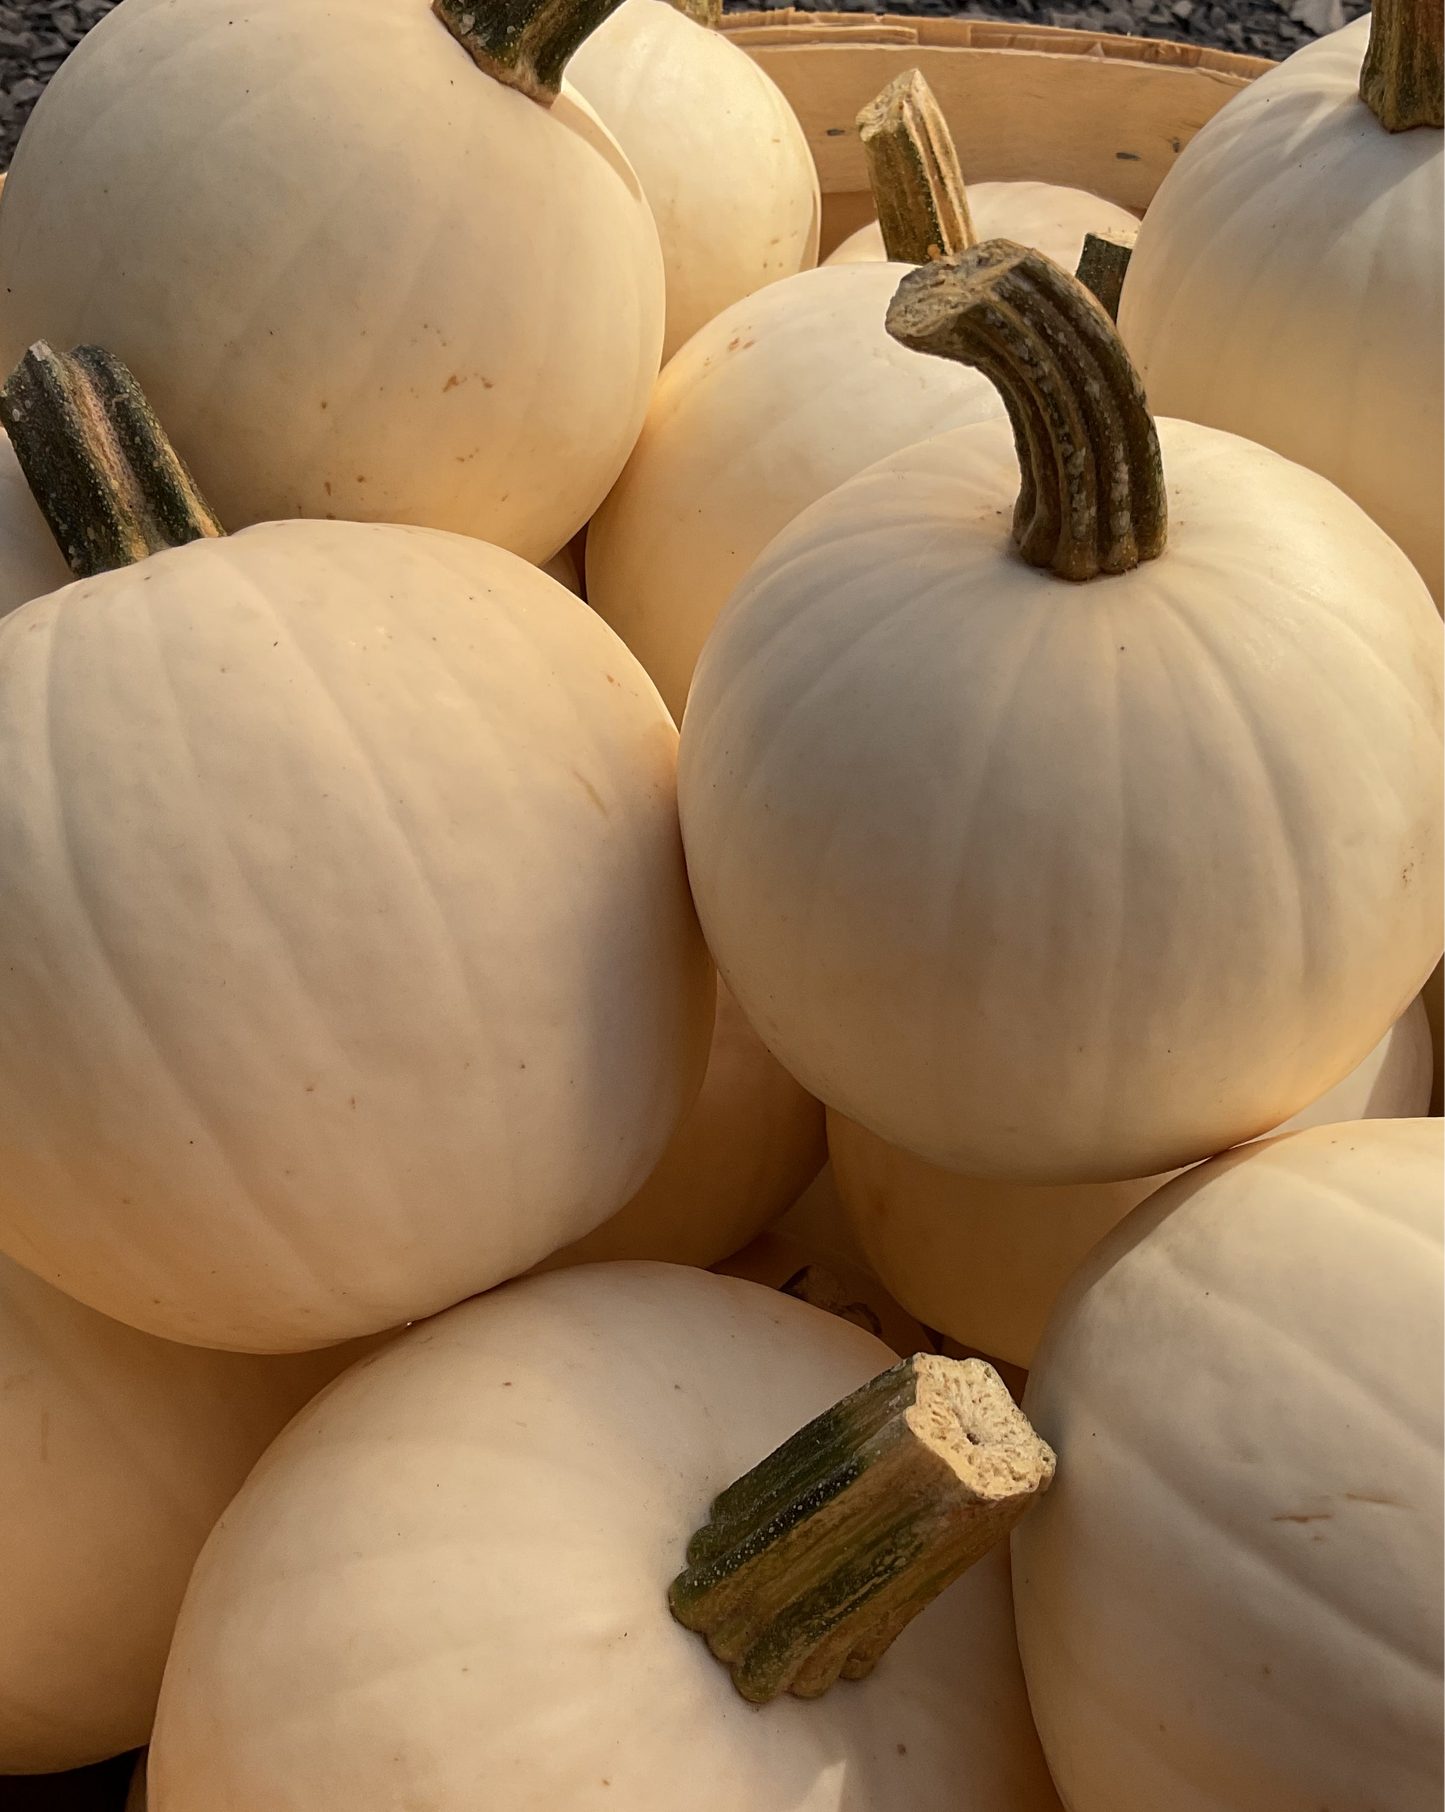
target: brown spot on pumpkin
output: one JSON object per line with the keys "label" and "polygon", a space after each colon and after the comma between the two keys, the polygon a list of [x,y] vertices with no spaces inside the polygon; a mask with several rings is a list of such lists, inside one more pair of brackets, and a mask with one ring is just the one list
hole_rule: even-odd
{"label": "brown spot on pumpkin", "polygon": [[590,782],[575,768],[571,770],[573,777],[577,779],[593,803],[602,815],[607,816],[607,809],[602,799]]}
{"label": "brown spot on pumpkin", "polygon": [[305,1085],[305,1092],[310,1093],[315,1091],[315,1086],[312,1082]]}
{"label": "brown spot on pumpkin", "polygon": [[901,1756],[906,1755],[907,1752],[906,1745],[902,1743],[898,1743],[896,1746],[896,1753]]}
{"label": "brown spot on pumpkin", "polygon": [[329,497],[332,493],[332,486],[330,481],[324,481],[324,490]]}
{"label": "brown spot on pumpkin", "polygon": [[1302,1524],[1307,1524],[1318,1521],[1333,1520],[1333,1513],[1324,1512],[1314,1513],[1285,1513],[1271,1517],[1272,1522]]}
{"label": "brown spot on pumpkin", "polygon": [[322,399],[319,406],[322,410],[326,410],[328,408],[329,404],[327,399]]}
{"label": "brown spot on pumpkin", "polygon": [[458,387],[463,380],[457,374],[453,373],[442,387],[442,393],[444,394],[452,389]]}

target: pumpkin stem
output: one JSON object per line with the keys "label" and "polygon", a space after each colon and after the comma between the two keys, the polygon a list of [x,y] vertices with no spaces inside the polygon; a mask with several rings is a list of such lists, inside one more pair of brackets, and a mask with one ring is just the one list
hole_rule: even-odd
{"label": "pumpkin stem", "polygon": [[1392,133],[1416,128],[1445,126],[1445,11],[1440,0],[1374,0],[1368,45],[1361,72],[1359,94],[1384,128]]}
{"label": "pumpkin stem", "polygon": [[723,14],[722,0],[670,0],[675,8],[700,25],[709,28],[716,28],[720,26]]}
{"label": "pumpkin stem", "polygon": [[79,579],[136,563],[154,553],[225,532],[160,425],[131,372],[117,357],[96,346],[81,346],[61,355],[41,340],[30,347],[0,391],[0,416],[31,490],[72,571]]}
{"label": "pumpkin stem", "polygon": [[901,73],[855,117],[866,158],[870,185],[888,260],[920,265],[977,243],[964,184],[948,125],[922,72],[917,67]]}
{"label": "pumpkin stem", "polygon": [[687,1566],[668,1589],[673,1616],[704,1636],[745,1700],[763,1704],[786,1692],[808,1699],[819,1696],[840,1677],[863,1679],[910,1620],[1005,1535],[1054,1476],[1055,1455],[1035,1434],[991,1365],[920,1353],[895,1365],[818,1417],[714,1499],[709,1521],[687,1545]]}
{"label": "pumpkin stem", "polygon": [[978,368],[1000,392],[1012,423],[1022,476],[1012,535],[1023,560],[1074,581],[1125,571],[1162,553],[1167,539],[1167,503],[1157,436],[1140,380],[1106,311],[1080,283],[1039,252],[996,238],[904,276],[888,308],[886,330],[904,346]]}
{"label": "pumpkin stem", "polygon": [[1118,312],[1124,280],[1133,250],[1132,244],[1114,236],[1086,233],[1076,272],[1077,280],[1095,296],[1112,321],[1117,322]]}
{"label": "pumpkin stem", "polygon": [[432,0],[432,10],[483,71],[548,108],[557,99],[567,62],[585,40],[620,4],[622,0]]}

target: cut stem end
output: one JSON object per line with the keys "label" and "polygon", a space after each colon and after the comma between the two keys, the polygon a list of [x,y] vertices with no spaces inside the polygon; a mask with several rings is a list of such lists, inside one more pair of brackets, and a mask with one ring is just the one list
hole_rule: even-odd
{"label": "cut stem end", "polygon": [[964,183],[946,121],[923,74],[916,68],[901,73],[857,115],[857,125],[867,161],[868,176],[888,260],[922,264],[976,244]]}
{"label": "cut stem end", "polygon": [[893,1367],[821,1415],[716,1498],[708,1522],[689,1542],[686,1569],[672,1582],[668,1598],[677,1621],[704,1636],[745,1700],[765,1704],[786,1691],[804,1699],[820,1696],[840,1677],[863,1679],[910,1620],[1004,1536],[1054,1476],[1054,1454],[1034,1433],[991,1365],[920,1353]]}

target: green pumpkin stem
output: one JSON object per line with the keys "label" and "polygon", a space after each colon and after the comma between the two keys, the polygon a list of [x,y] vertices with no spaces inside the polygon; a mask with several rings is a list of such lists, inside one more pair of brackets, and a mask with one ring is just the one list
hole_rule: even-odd
{"label": "green pumpkin stem", "polygon": [[1132,254],[1132,244],[1110,236],[1086,233],[1076,272],[1077,280],[1095,296],[1112,321],[1117,321],[1123,283]]}
{"label": "green pumpkin stem", "polygon": [[81,578],[133,564],[158,551],[226,533],[160,425],[130,370],[116,357],[96,346],[81,346],[59,355],[41,340],[28,350],[0,391],[0,416],[31,490],[74,575]]}
{"label": "green pumpkin stem", "polygon": [[723,13],[722,0],[670,0],[675,8],[700,25],[713,29],[718,28],[721,24]]}
{"label": "green pumpkin stem", "polygon": [[784,1693],[817,1698],[839,1678],[864,1678],[910,1620],[1005,1535],[1054,1476],[1054,1454],[1035,1434],[991,1365],[919,1353],[886,1371],[810,1423],[716,1498],[709,1521],[687,1545],[687,1568],[671,1583],[669,1598],[673,1614],[685,1627],[703,1634],[745,1700],[764,1704]]}
{"label": "green pumpkin stem", "polygon": [[919,265],[973,245],[976,239],[961,171],[947,123],[923,74],[916,68],[900,73],[855,119],[867,162],[869,181],[888,260]]}
{"label": "green pumpkin stem", "polygon": [[620,4],[622,0],[432,0],[432,10],[482,70],[548,108],[557,99],[567,62],[585,40]]}
{"label": "green pumpkin stem", "polygon": [[1393,133],[1422,127],[1445,128],[1445,11],[1440,0],[1374,0],[1368,45],[1361,72],[1359,95],[1385,129]]}
{"label": "green pumpkin stem", "polygon": [[1167,540],[1167,503],[1158,441],[1140,380],[1106,311],[1079,282],[1040,253],[998,238],[906,275],[888,306],[887,331],[904,346],[978,368],[1001,393],[1013,427],[1022,480],[1013,520],[1013,539],[1023,560],[1076,582],[1127,570],[1162,553]]}

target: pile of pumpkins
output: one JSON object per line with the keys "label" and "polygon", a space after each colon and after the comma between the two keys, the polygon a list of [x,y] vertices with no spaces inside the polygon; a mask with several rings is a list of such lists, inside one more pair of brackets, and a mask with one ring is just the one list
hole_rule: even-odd
{"label": "pile of pumpkins", "polygon": [[[859,115],[880,217],[819,264],[820,192],[806,138],[782,93],[725,35],[658,0],[123,0],[67,62],[33,114],[0,198],[0,870],[0,1774],[62,1771],[150,1743],[131,1801],[157,1812],[676,1812],[1420,1812],[1439,1803],[1441,1738],[1442,152],[1440,0],[1391,0],[1252,83],[1186,146],[1142,222],[1101,197],[1041,183],[963,183],[942,116],[914,71]],[[1027,1438],[1048,1462],[963,1576],[894,1620],[825,1693],[803,1670],[753,1706],[667,1596],[725,1508],[757,1493],[764,1558],[784,1553],[821,1474],[752,1471],[800,1430],[842,1429],[897,1354],[923,1351],[985,1472],[1008,1473]],[[847,1617],[873,1602],[850,1534]],[[845,1617],[815,1578],[802,1621]],[[1102,249],[1123,294],[1078,280]],[[740,1628],[771,1588],[727,1600]]]}

